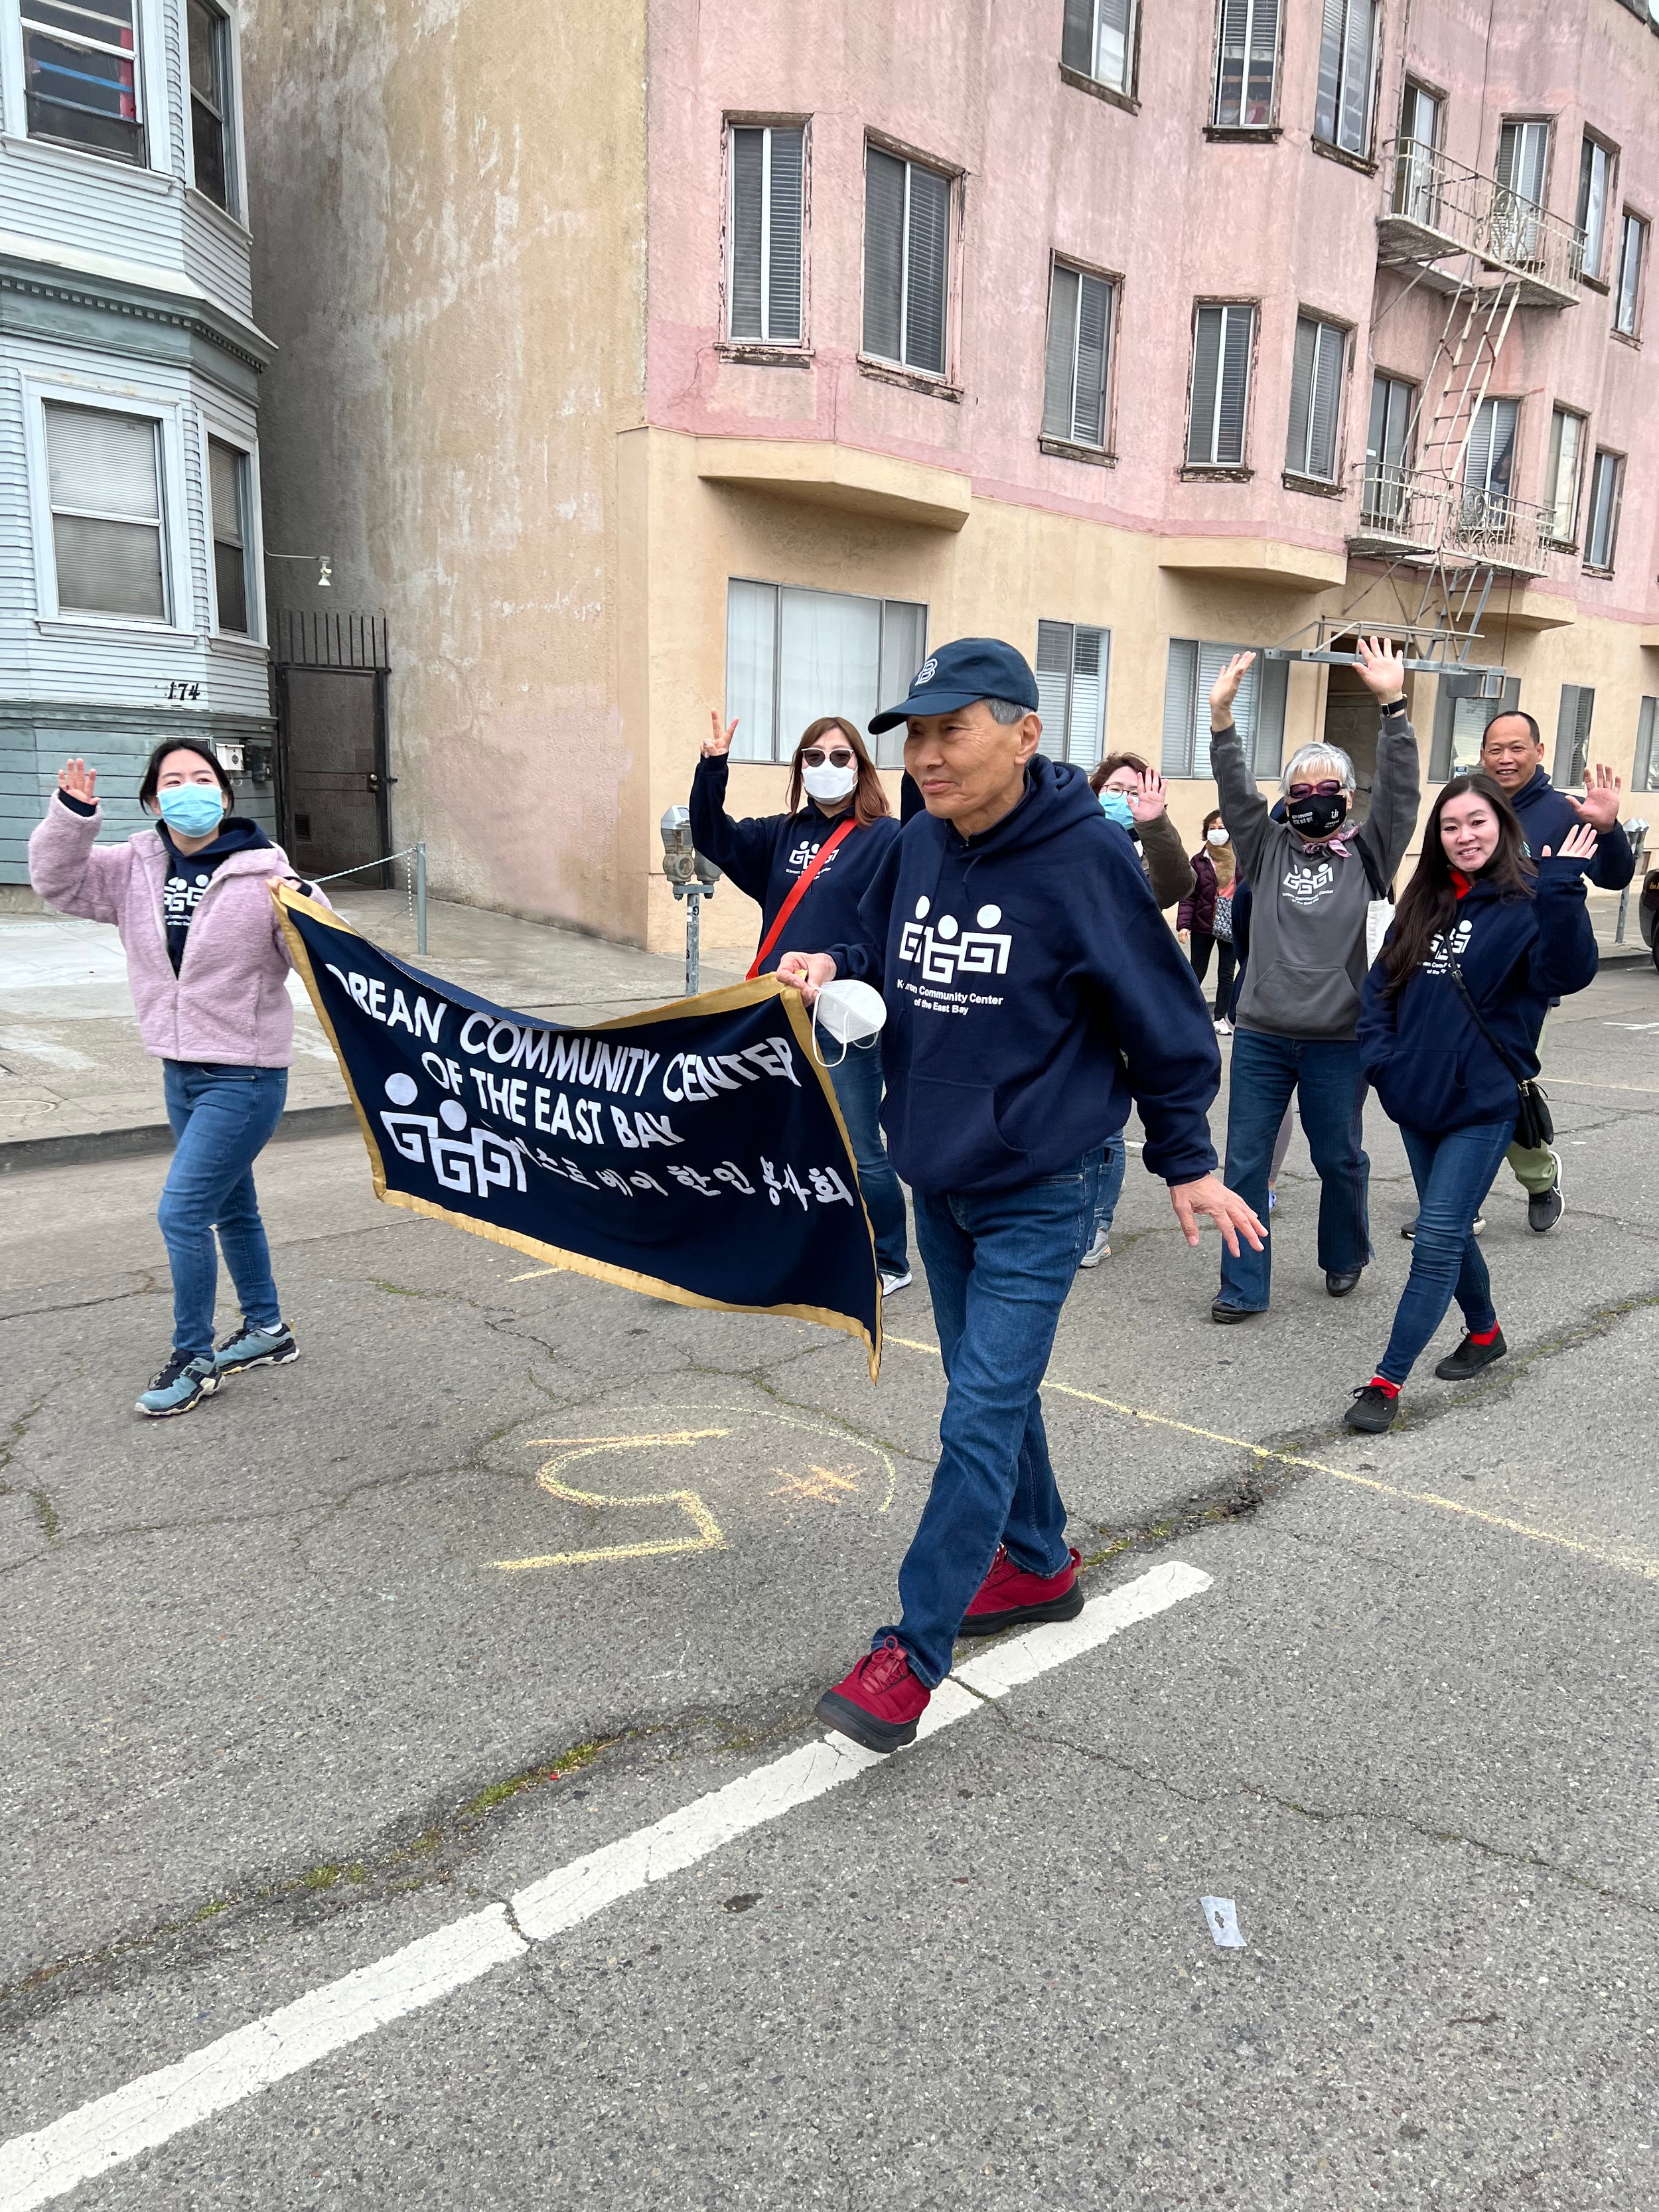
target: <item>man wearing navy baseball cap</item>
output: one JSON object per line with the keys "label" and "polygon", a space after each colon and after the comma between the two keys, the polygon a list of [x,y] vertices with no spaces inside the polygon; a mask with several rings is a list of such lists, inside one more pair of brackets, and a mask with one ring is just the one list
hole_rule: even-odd
{"label": "man wearing navy baseball cap", "polygon": [[814,954],[785,953],[777,969],[809,1002],[837,974],[875,984],[886,1000],[884,1127],[894,1166],[911,1188],[948,1386],[931,1495],[899,1574],[901,1619],[817,1705],[818,1717],[872,1750],[888,1753],[912,1741],[932,1692],[949,1672],[956,1638],[1077,1615],[1084,1601],[1042,1425],[1039,1394],[1060,1312],[1091,1234],[1103,1147],[1137,1106],[1146,1132],[1144,1164],[1165,1179],[1189,1245],[1198,1246],[1197,1216],[1213,1218],[1230,1249],[1260,1243],[1261,1224],[1217,1177],[1206,1116],[1219,1085],[1218,1048],[1199,985],[1149,890],[1127,833],[1103,814],[1082,769],[1042,757],[1036,682],[1023,654],[1000,641],[971,637],[946,646],[923,663],[904,702],[872,718],[872,733],[905,723],[904,764],[925,805],[891,846],[860,904],[860,940]]}

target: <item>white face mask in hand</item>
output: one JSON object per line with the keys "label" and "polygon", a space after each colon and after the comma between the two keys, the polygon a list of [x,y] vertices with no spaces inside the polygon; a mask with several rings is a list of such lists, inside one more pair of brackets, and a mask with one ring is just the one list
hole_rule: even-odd
{"label": "white face mask in hand", "polygon": [[855,787],[859,773],[856,763],[843,769],[826,762],[817,768],[805,767],[802,772],[803,787],[810,796],[817,800],[831,802],[846,798]]}
{"label": "white face mask in hand", "polygon": [[[839,1065],[850,1048],[876,1036],[884,1025],[886,1013],[884,1000],[874,988],[854,979],[831,981],[819,991],[813,1009],[813,1048],[821,1065],[829,1067]],[[842,1050],[836,1061],[826,1061],[817,1042],[820,1024],[826,1034],[840,1042]]]}

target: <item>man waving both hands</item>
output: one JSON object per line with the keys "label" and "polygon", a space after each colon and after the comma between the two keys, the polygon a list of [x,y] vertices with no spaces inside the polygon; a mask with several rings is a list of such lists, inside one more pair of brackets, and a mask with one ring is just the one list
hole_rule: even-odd
{"label": "man waving both hands", "polygon": [[1077,1615],[1084,1601],[1045,1437],[1038,1395],[1060,1310],[1091,1237],[1103,1148],[1137,1106],[1146,1133],[1143,1164],[1166,1181],[1188,1244],[1199,1244],[1198,1217],[1212,1218],[1230,1250],[1261,1241],[1257,1216],[1217,1178],[1206,1115],[1218,1087],[1219,1053],[1199,987],[1146,881],[1127,831],[1103,813],[1081,769],[1041,756],[1036,680],[1022,654],[1000,641],[967,638],[944,647],[919,670],[907,700],[872,719],[872,733],[905,723],[904,763],[926,805],[891,845],[860,905],[860,941],[781,957],[777,973],[811,1001],[837,975],[879,988],[886,1001],[884,1125],[894,1166],[914,1190],[917,1241],[927,1273],[948,1387],[932,1493],[898,1576],[902,1619],[817,1705],[818,1717],[872,1750],[888,1753],[913,1740],[931,1693],[950,1669],[955,1638]]}

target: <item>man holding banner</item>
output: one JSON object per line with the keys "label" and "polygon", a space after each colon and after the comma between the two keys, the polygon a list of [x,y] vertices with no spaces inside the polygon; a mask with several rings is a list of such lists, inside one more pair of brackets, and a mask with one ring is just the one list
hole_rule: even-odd
{"label": "man holding banner", "polygon": [[902,1618],[817,1705],[819,1718],[878,1753],[911,1742],[932,1692],[950,1670],[955,1638],[1076,1615],[1084,1602],[1043,1429],[1039,1395],[1060,1313],[1091,1233],[1103,1148],[1137,1106],[1146,1132],[1144,1164],[1164,1178],[1189,1245],[1206,1214],[1235,1253],[1239,1235],[1259,1249],[1262,1224],[1217,1177],[1206,1116],[1219,1083],[1219,1051],[1199,986],[1146,886],[1127,835],[1103,815],[1081,769],[1040,756],[1037,684],[1024,656],[1000,640],[963,639],[924,662],[905,701],[872,720],[872,733],[906,723],[905,765],[926,805],[893,844],[860,904],[860,938],[818,953],[785,952],[777,971],[811,1002],[839,974],[875,984],[886,1000],[884,1124],[895,1169],[910,1186],[948,1382],[939,1468],[899,1578]]}

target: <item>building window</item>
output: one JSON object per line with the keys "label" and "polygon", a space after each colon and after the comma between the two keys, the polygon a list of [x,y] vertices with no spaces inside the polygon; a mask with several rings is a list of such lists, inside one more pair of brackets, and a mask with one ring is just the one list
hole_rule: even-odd
{"label": "building window", "polygon": [[1542,120],[1510,120],[1502,125],[1496,175],[1498,190],[1493,210],[1492,243],[1502,258],[1525,264],[1536,259],[1539,249],[1538,214],[1543,205],[1550,143],[1550,124]]}
{"label": "building window", "polygon": [[1111,335],[1114,288],[1109,282],[1055,261],[1052,269],[1042,428],[1044,436],[1097,448],[1105,447],[1107,421],[1106,399]]}
{"label": "building window", "polygon": [[189,61],[194,180],[196,187],[228,211],[231,210],[230,178],[231,70],[228,18],[203,0],[187,0]]}
{"label": "building window", "polygon": [[1622,216],[1613,328],[1624,336],[1635,337],[1638,331],[1641,278],[1645,256],[1649,226],[1644,220],[1627,210]]}
{"label": "building window", "polygon": [[[767,762],[789,759],[804,728],[823,715],[842,714],[863,730],[882,706],[903,697],[926,653],[927,608],[924,605],[785,586],[733,578],[729,581],[726,711],[738,725],[732,745],[733,759]],[[880,766],[901,766],[904,733],[902,727],[872,741],[872,749]]]}
{"label": "building window", "polygon": [[1584,566],[1609,571],[1613,568],[1622,489],[1623,457],[1599,448],[1595,453],[1589,486],[1584,550]]}
{"label": "building window", "polygon": [[1552,780],[1559,789],[1582,788],[1584,784],[1595,694],[1593,687],[1567,684],[1562,685],[1555,755]]}
{"label": "building window", "polygon": [[1374,377],[1368,430],[1365,476],[1362,493],[1362,521],[1376,527],[1397,525],[1406,510],[1411,460],[1411,438],[1415,387],[1407,380],[1378,374]]}
{"label": "building window", "polygon": [[1274,121],[1279,35],[1279,0],[1219,0],[1217,68],[1212,112],[1213,126],[1224,129],[1270,127]]}
{"label": "building window", "polygon": [[245,452],[214,438],[208,445],[217,629],[246,636],[252,633],[250,611],[252,604],[249,559],[252,533],[250,526],[249,458]]}
{"label": "building window", "polygon": [[[1174,638],[1170,643],[1160,768],[1165,777],[1207,778],[1211,775],[1209,693],[1223,665],[1236,653],[1251,647]],[[1257,649],[1256,659],[1244,678],[1234,704],[1233,720],[1243,742],[1247,765],[1257,778],[1279,775],[1283,743],[1289,662],[1267,659]]]}
{"label": "building window", "polygon": [[1346,332],[1340,327],[1303,314],[1297,320],[1290,416],[1285,462],[1286,471],[1329,483],[1336,477],[1338,424],[1346,348]]}
{"label": "building window", "polygon": [[1585,418],[1571,411],[1557,406],[1553,414],[1546,486],[1544,527],[1547,535],[1559,544],[1571,545],[1576,543],[1578,495]]}
{"label": "building window", "polygon": [[1356,155],[1368,155],[1370,143],[1370,109],[1376,9],[1374,0],[1325,0],[1316,100],[1315,138]]}
{"label": "building window", "polygon": [[1656,721],[1659,720],[1659,699],[1646,696],[1642,699],[1638,716],[1638,725],[1632,779],[1632,792],[1659,791],[1659,747],[1655,744]]}
{"label": "building window", "polygon": [[1514,710],[1519,704],[1520,678],[1486,674],[1468,676],[1443,675],[1437,679],[1434,726],[1430,755],[1429,781],[1442,783],[1477,769],[1486,727],[1498,714]]}
{"label": "building window", "polygon": [[1437,225],[1440,203],[1436,158],[1439,146],[1443,110],[1443,100],[1409,80],[1403,94],[1392,203],[1395,212],[1431,228]]}
{"label": "building window", "polygon": [[1576,220],[1583,236],[1583,275],[1598,282],[1602,276],[1613,161],[1612,149],[1587,133],[1583,139]]}
{"label": "building window", "polygon": [[800,126],[732,127],[730,133],[731,197],[729,288],[729,334],[733,340],[797,345],[801,337],[805,130]]}
{"label": "building window", "polygon": [[1042,731],[1039,749],[1052,759],[1068,761],[1091,769],[1102,759],[1111,633],[1102,628],[1041,619],[1038,625],[1036,670]]}
{"label": "building window", "polygon": [[163,622],[167,618],[160,468],[159,424],[154,417],[47,402],[44,412],[58,611],[88,612]]}
{"label": "building window", "polygon": [[21,18],[29,134],[143,166],[145,161],[144,135],[139,112],[137,66],[136,0],[22,0]]}
{"label": "building window", "polygon": [[1251,305],[1200,305],[1195,318],[1187,464],[1196,466],[1242,466],[1255,308]]}
{"label": "building window", "polygon": [[947,289],[951,185],[950,177],[870,145],[866,149],[866,177],[863,351],[873,358],[942,378],[945,373]]}
{"label": "building window", "polygon": [[1510,527],[1513,466],[1520,401],[1513,398],[1489,398],[1483,402],[1470,429],[1464,462],[1463,485],[1459,501],[1461,530],[1465,533],[1504,536]]}
{"label": "building window", "polygon": [[1135,0],[1066,0],[1062,38],[1062,61],[1066,66],[1127,96],[1133,92],[1136,18]]}

